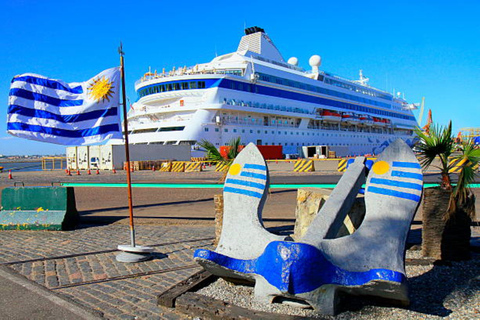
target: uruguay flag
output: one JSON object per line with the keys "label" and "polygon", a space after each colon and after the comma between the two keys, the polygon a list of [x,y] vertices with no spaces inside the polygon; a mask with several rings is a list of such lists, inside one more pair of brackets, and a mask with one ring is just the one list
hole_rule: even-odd
{"label": "uruguay flag", "polygon": [[28,73],[17,76],[13,78],[10,89],[7,123],[7,132],[17,137],[64,145],[87,145],[102,142],[108,139],[122,139],[121,122],[119,113],[120,67],[116,67],[104,71],[87,81],[78,83],[66,83],[60,80],[50,79],[43,76]]}

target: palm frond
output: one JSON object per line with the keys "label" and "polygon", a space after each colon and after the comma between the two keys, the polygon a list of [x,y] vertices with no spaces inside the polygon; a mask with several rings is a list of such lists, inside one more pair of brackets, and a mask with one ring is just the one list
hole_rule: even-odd
{"label": "palm frond", "polygon": [[230,148],[228,153],[227,156],[228,159],[235,159],[238,155],[240,151],[239,150],[241,143],[241,138],[239,137],[232,139],[229,144]]}
{"label": "palm frond", "polygon": [[207,160],[212,161],[217,161],[224,162],[225,160],[222,156],[219,151],[210,141],[207,140],[203,140],[198,143],[200,147],[206,150],[207,154],[206,153]]}
{"label": "palm frond", "polygon": [[428,134],[424,132],[419,128],[415,128],[415,132],[419,139],[416,146],[420,153],[419,160],[423,168],[427,169],[434,161],[438,157],[440,161],[440,166],[437,167],[441,170],[442,180],[442,187],[446,189],[451,189],[451,186],[449,174],[451,167],[449,163],[449,158],[453,152],[454,142],[452,134],[452,124],[451,120],[446,127],[438,125],[432,124]]}

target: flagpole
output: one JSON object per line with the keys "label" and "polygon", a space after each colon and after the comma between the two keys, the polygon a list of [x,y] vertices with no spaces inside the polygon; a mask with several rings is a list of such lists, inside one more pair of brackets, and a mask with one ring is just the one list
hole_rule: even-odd
{"label": "flagpole", "polygon": [[152,258],[153,248],[146,246],[137,246],[135,242],[135,234],[133,216],[132,194],[130,162],[129,150],[128,131],[127,108],[126,102],[125,81],[124,53],[122,49],[122,45],[121,42],[118,51],[120,56],[122,93],[122,101],[124,120],[124,126],[125,144],[127,179],[128,197],[130,224],[131,245],[119,245],[117,249],[124,251],[116,256],[116,261],[129,263],[145,261]]}
{"label": "flagpole", "polygon": [[125,149],[126,159],[127,182],[128,196],[129,213],[131,241],[131,246],[134,247],[136,246],[135,241],[135,233],[133,215],[132,189],[131,182],[130,158],[129,153],[128,127],[126,99],[125,82],[124,54],[122,49],[122,45],[120,42],[120,46],[118,50],[120,55],[121,76],[122,88],[122,101],[124,120]]}

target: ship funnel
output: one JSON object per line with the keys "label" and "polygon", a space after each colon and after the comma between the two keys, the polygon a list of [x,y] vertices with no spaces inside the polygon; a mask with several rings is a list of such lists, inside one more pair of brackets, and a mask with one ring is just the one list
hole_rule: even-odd
{"label": "ship funnel", "polygon": [[314,55],[309,59],[309,63],[312,68],[312,72],[314,73],[318,73],[319,71],[319,67],[321,64],[321,57],[318,55]]}
{"label": "ship funnel", "polygon": [[236,51],[243,55],[244,55],[249,51],[260,55],[265,58],[272,60],[281,62],[285,62],[282,56],[276,47],[268,36],[262,28],[256,27],[246,28],[245,31],[246,35],[242,37],[239,45]]}

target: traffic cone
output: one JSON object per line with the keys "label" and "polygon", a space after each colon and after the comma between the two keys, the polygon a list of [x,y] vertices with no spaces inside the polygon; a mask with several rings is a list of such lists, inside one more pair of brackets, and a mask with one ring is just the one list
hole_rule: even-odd
{"label": "traffic cone", "polygon": [[96,171],[97,176],[98,175],[100,174],[99,169],[96,170]]}
{"label": "traffic cone", "polygon": [[155,166],[152,166],[152,171],[155,171]]}
{"label": "traffic cone", "polygon": [[89,168],[87,171],[88,176],[89,175],[91,175],[91,170]]}
{"label": "traffic cone", "polygon": [[77,175],[81,175],[80,172],[79,168],[78,170],[77,168]]}
{"label": "traffic cone", "polygon": [[65,172],[68,176],[69,169],[67,168],[66,167]]}
{"label": "traffic cone", "polygon": [[13,177],[10,169],[9,172],[8,179],[13,179]]}
{"label": "traffic cone", "polygon": [[69,176],[73,175],[71,173],[71,170],[69,169],[67,169],[67,175]]}
{"label": "traffic cone", "polygon": [[113,174],[116,174],[116,169],[114,167],[112,170]]}

